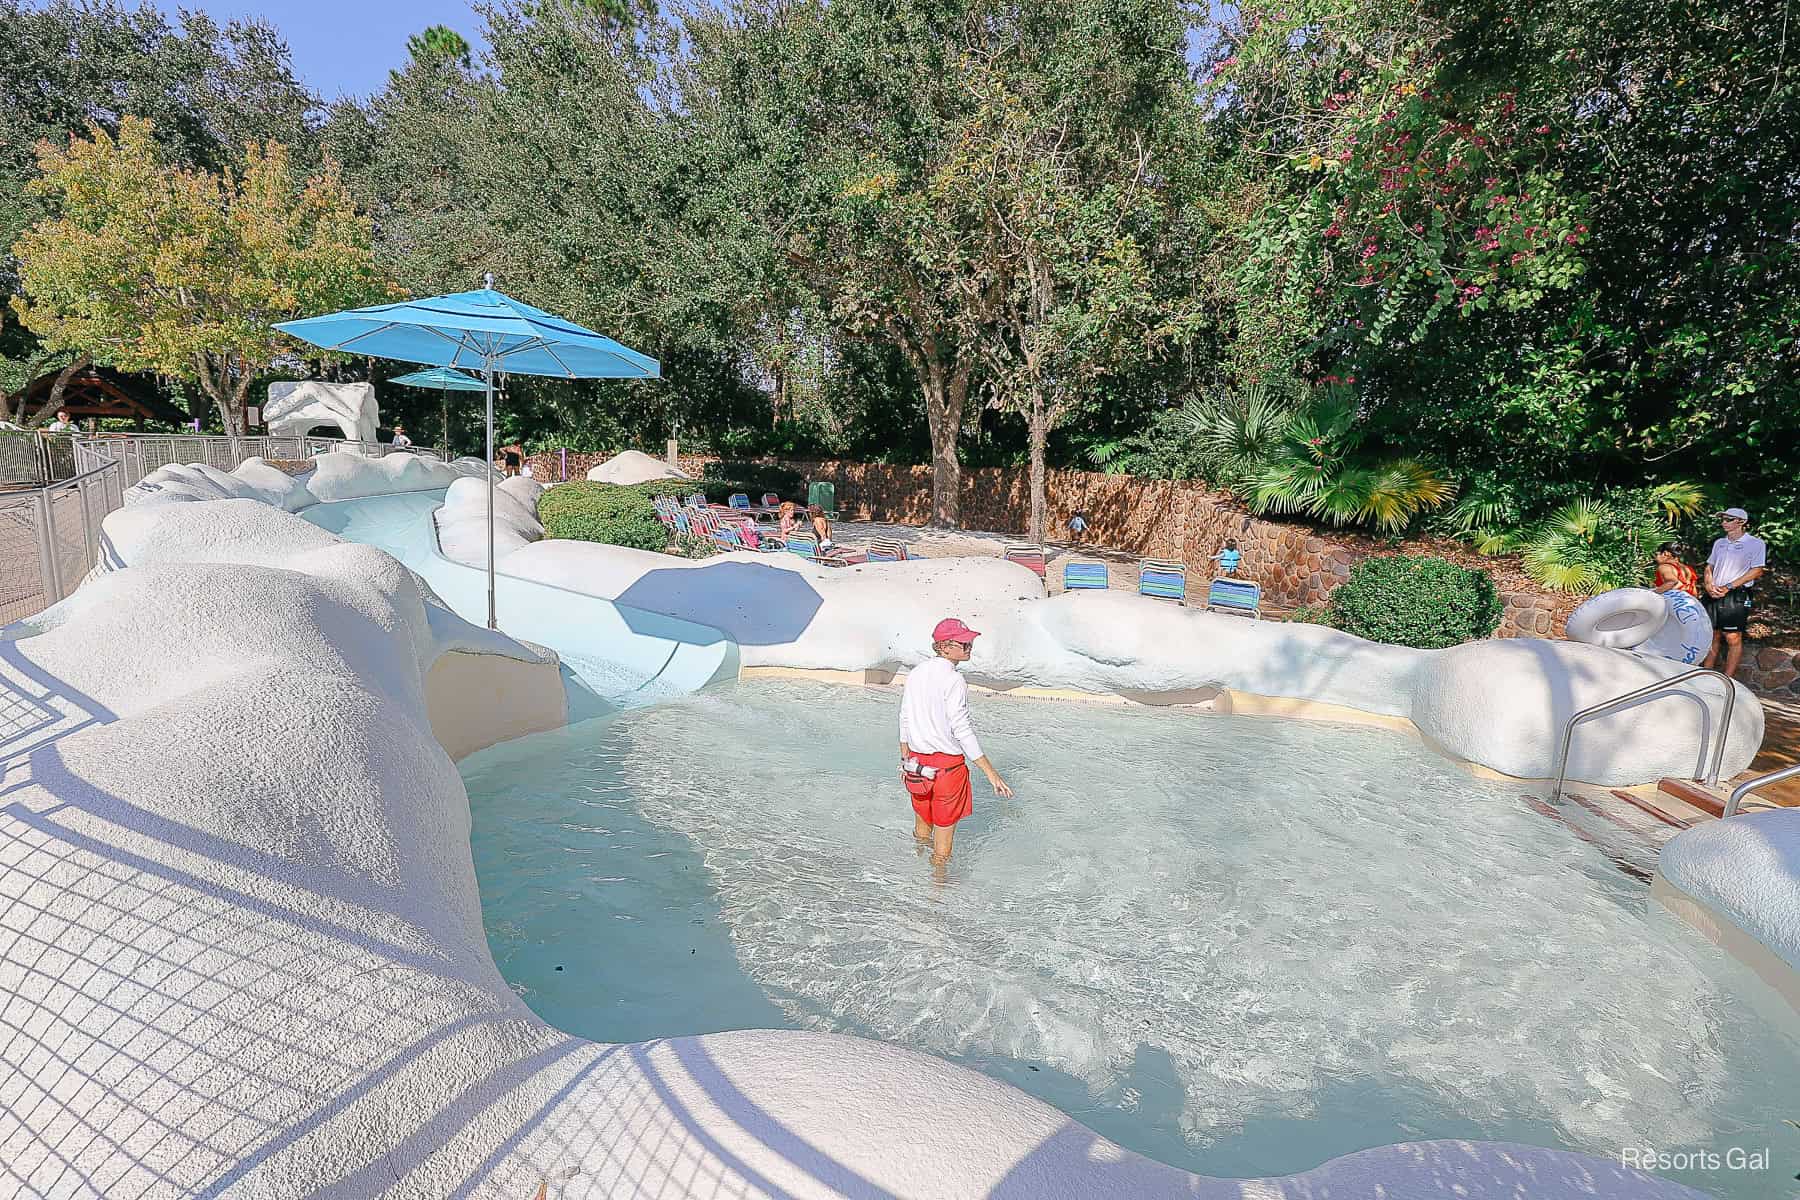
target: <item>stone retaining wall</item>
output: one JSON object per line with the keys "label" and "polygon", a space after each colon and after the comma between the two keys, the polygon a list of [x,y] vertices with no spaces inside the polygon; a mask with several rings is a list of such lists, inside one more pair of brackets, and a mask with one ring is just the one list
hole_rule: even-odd
{"label": "stone retaining wall", "polygon": [[[1322,603],[1358,561],[1379,551],[1340,541],[1304,526],[1262,519],[1199,482],[1158,480],[1075,471],[1049,471],[1045,479],[1050,539],[1067,541],[1067,518],[1080,510],[1090,522],[1086,540],[1135,555],[1180,561],[1198,578],[1212,574],[1212,559],[1228,537],[1235,538],[1244,559],[1239,573],[1260,583],[1268,604],[1282,609]],[[840,512],[846,519],[921,524],[929,518],[931,476],[929,467],[836,462],[793,462],[783,464],[836,485]],[[1024,534],[1029,515],[1029,481],[1024,470],[978,469],[962,473],[962,520],[965,527]],[[1531,586],[1500,584],[1505,611],[1498,635],[1557,636],[1575,601]]]}
{"label": "stone retaining wall", "polygon": [[1738,675],[1739,680],[1756,691],[1782,698],[1800,701],[1800,646],[1748,642],[1745,648]]}

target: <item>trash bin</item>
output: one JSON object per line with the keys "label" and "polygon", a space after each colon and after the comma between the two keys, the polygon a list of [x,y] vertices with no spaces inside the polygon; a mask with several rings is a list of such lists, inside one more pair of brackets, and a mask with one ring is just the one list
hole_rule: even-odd
{"label": "trash bin", "polygon": [[808,505],[816,505],[823,509],[829,519],[836,520],[835,488],[833,483],[826,481],[811,481],[808,488]]}

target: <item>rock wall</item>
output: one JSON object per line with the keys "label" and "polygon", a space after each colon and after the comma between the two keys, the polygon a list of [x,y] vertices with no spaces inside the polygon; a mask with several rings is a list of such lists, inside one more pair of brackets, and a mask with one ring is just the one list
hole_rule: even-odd
{"label": "rock wall", "polygon": [[1800,699],[1800,646],[1747,642],[1738,675],[1739,680],[1756,691],[1784,698]]}

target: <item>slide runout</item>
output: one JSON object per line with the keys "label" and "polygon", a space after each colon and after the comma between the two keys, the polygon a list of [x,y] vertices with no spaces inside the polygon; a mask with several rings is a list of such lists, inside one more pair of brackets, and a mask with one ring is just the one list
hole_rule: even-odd
{"label": "slide runout", "polygon": [[[546,584],[497,573],[495,581],[496,607],[502,632],[550,648],[561,658],[572,723],[620,706],[634,707],[738,676],[739,647],[718,629]],[[485,625],[487,613],[487,576],[484,570],[448,559],[439,551],[433,517],[444,496],[440,490],[321,503],[300,511],[302,518],[347,540],[382,548],[420,576],[455,613],[474,624]]]}

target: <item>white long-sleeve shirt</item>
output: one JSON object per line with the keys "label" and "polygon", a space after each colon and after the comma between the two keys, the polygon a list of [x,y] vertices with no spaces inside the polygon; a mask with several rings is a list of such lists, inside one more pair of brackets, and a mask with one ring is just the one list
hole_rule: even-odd
{"label": "white long-sleeve shirt", "polygon": [[984,755],[974,732],[968,706],[968,684],[950,660],[935,656],[910,672],[905,681],[900,714],[900,739],[915,753],[961,754],[972,763]]}

